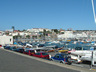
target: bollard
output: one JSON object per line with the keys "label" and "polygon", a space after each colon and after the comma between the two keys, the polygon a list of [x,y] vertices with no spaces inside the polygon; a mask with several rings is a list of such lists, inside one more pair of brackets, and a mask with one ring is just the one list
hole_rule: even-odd
{"label": "bollard", "polygon": [[92,50],[91,60],[90,71],[92,69],[93,63],[93,52]]}

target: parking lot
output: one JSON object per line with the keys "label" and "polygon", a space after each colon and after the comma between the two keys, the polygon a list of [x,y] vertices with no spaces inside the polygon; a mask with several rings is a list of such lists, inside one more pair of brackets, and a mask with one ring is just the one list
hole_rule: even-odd
{"label": "parking lot", "polygon": [[[70,71],[73,72],[71,71],[75,72],[80,71],[82,67],[82,72],[91,72],[89,71],[94,72],[95,72],[95,69],[90,70],[90,66],[89,66],[85,64],[76,64],[68,65],[62,64],[55,62],[42,59],[33,57],[34,56],[30,56],[15,52],[7,50],[0,49],[0,54],[1,52],[0,56],[1,54],[0,59],[0,65],[3,65],[1,66],[0,67],[2,68],[0,70],[4,70],[5,69],[6,71],[6,68],[9,69],[12,67],[14,70],[15,68],[14,69],[15,64],[14,66],[15,63],[17,68],[18,65],[19,69],[21,67],[22,69],[22,64],[20,63],[23,63],[23,65],[25,68],[24,70],[26,71],[25,69],[28,68],[26,65],[26,64],[30,64],[28,66],[32,66],[31,65],[32,64],[36,66],[34,68],[40,67],[37,65],[40,65],[39,62],[40,64],[41,62],[41,67],[43,62],[45,66],[46,62],[48,65],[48,67],[51,71],[52,69],[50,69],[50,63],[52,67],[55,67],[56,65],[56,68],[53,68],[57,70],[56,71],[54,70],[56,72],[57,71],[58,72],[57,68],[58,70],[57,66],[58,67],[59,66],[61,68],[63,67],[63,69],[60,69],[59,68],[60,72],[64,72],[63,70],[64,69],[65,70],[66,70],[65,72],[70,72]],[[30,58],[32,59],[28,61],[25,59],[27,59]],[[53,55],[54,54],[56,53],[49,53]],[[19,70],[21,71],[19,72],[23,72],[23,70]],[[31,61],[32,63],[31,64],[29,62]],[[67,70],[66,69],[67,67],[69,69]],[[0,71],[3,72],[7,72],[5,71]],[[49,69],[44,68],[47,70]],[[41,69],[41,68],[42,67],[38,68]],[[8,63],[9,62],[10,62],[12,63]],[[12,64],[13,66],[10,65]],[[78,71],[73,71],[76,70]],[[23,55],[23,59],[22,57]],[[16,63],[15,61],[16,59]],[[10,72],[10,70],[8,71]],[[40,70],[39,72],[41,72]],[[37,64],[34,64],[35,63]],[[7,68],[8,67],[10,68]],[[29,72],[32,70],[28,69],[31,70]]]}

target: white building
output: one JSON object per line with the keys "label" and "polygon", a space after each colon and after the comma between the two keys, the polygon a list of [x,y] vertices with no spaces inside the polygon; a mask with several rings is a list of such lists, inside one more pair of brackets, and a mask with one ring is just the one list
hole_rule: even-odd
{"label": "white building", "polygon": [[13,44],[13,36],[9,36],[3,35],[5,36],[0,36],[0,44],[2,45],[9,44]]}
{"label": "white building", "polygon": [[44,30],[45,29],[47,31],[51,31],[51,29],[42,28],[31,28],[33,29],[29,29],[26,31],[33,32],[38,32],[36,33],[40,32],[43,32]]}
{"label": "white building", "polygon": [[73,31],[64,31],[64,34],[57,35],[59,36],[57,37],[61,39],[68,38],[74,38],[75,36],[74,34],[73,36]]}
{"label": "white building", "polygon": [[4,35],[4,32],[2,31],[0,31],[0,36]]}
{"label": "white building", "polygon": [[12,33],[9,33],[9,35],[15,36],[19,35],[22,36],[27,35],[31,35],[31,33],[29,32],[16,32]]}

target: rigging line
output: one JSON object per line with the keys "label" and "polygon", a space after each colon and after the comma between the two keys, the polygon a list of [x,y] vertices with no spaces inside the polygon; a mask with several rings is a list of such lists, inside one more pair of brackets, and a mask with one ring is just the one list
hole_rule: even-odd
{"label": "rigging line", "polygon": [[96,24],[96,17],[95,13],[94,4],[93,0],[91,0],[92,2],[93,13],[95,22]]}

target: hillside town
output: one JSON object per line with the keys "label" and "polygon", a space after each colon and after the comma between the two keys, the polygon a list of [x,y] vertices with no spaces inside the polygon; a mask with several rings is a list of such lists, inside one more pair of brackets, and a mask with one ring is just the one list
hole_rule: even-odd
{"label": "hillside town", "polygon": [[[66,30],[62,29],[54,29],[40,28],[35,28],[24,30],[20,31],[22,30],[15,30],[14,26],[13,25],[12,29],[7,30],[3,31],[0,31],[0,38],[1,38],[0,42],[2,42],[2,38],[6,36],[7,37],[11,37],[12,39],[10,40],[19,41],[25,42],[34,41],[32,40],[37,41],[59,41],[57,40],[61,41],[68,40],[73,40],[88,41],[96,41],[96,31],[94,30],[74,30],[70,29]],[[13,44],[13,43],[14,42],[10,43]],[[4,42],[3,43],[4,45]]]}

